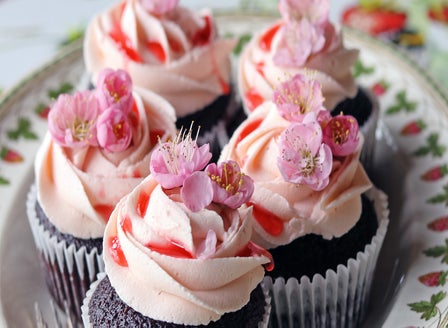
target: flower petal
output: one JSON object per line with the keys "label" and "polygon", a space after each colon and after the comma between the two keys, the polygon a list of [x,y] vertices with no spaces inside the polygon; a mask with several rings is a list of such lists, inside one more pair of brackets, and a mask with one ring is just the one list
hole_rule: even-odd
{"label": "flower petal", "polygon": [[209,205],[213,199],[213,189],[212,182],[209,177],[205,172],[201,171],[197,171],[192,174],[184,180],[183,186],[181,189],[181,196],[183,201],[187,208],[194,212],[197,212]]}

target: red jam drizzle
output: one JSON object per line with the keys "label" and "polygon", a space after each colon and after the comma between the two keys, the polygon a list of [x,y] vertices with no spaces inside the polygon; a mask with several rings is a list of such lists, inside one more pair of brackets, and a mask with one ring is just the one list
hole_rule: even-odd
{"label": "red jam drizzle", "polygon": [[149,41],[147,43],[147,47],[150,52],[162,63],[165,63],[166,61],[166,55],[165,51],[162,46],[159,42]]}
{"label": "red jam drizzle", "polygon": [[122,218],[120,221],[120,225],[122,228],[124,232],[128,233],[132,233],[132,222],[129,216],[125,215],[127,216],[123,217]]}
{"label": "red jam drizzle", "polygon": [[250,203],[248,204],[253,206],[253,216],[266,232],[273,236],[279,236],[283,231],[283,221],[277,216],[257,204]]}
{"label": "red jam drizzle", "polygon": [[259,44],[260,48],[264,51],[270,51],[272,43],[272,41],[274,37],[281,25],[280,26],[280,23],[275,25],[265,32],[263,36],[261,38],[259,42]]}
{"label": "red jam drizzle", "polygon": [[257,72],[263,77],[265,77],[264,70],[265,63],[264,62],[260,62],[255,65],[256,69]]}
{"label": "red jam drizzle", "polygon": [[262,104],[264,100],[262,96],[254,89],[249,89],[245,94],[245,100],[248,107],[250,111],[252,111],[257,107]]}
{"label": "red jam drizzle", "polygon": [[127,36],[124,33],[121,28],[119,24],[115,22],[112,29],[109,33],[109,35],[125,53],[127,57],[133,61],[141,63],[143,62],[141,58],[136,49],[132,46],[131,42]]}
{"label": "red jam drizzle", "polygon": [[262,121],[260,118],[259,120],[255,120],[246,125],[239,135],[238,136],[236,143],[238,144],[252,132],[259,127]]}
{"label": "red jam drizzle", "polygon": [[109,219],[110,215],[112,212],[114,208],[113,206],[106,204],[96,204],[94,207],[95,211],[97,212],[101,215],[105,222],[107,222]]}
{"label": "red jam drizzle", "polygon": [[156,245],[147,245],[147,247],[154,251],[163,255],[164,255],[177,258],[186,258],[190,259],[193,258],[192,254],[189,252],[182,246],[172,241],[169,245],[158,246]]}
{"label": "red jam drizzle", "polygon": [[150,139],[151,145],[156,145],[159,141],[160,138],[164,135],[164,131],[162,130],[151,130],[150,133]]}
{"label": "red jam drizzle", "polygon": [[128,266],[128,264],[122,249],[121,246],[118,236],[114,236],[116,237],[110,237],[109,242],[109,252],[112,258],[117,264],[121,266],[126,267]]}
{"label": "red jam drizzle", "polygon": [[178,53],[182,51],[183,47],[181,43],[175,39],[171,38],[168,35],[168,42],[170,47],[172,51]]}
{"label": "red jam drizzle", "polygon": [[265,267],[267,271],[272,271],[274,268],[274,260],[272,254],[267,250],[256,244],[251,241],[237,254],[237,256],[242,257],[260,256],[264,256],[268,258],[269,262],[265,264]]}
{"label": "red jam drizzle", "polygon": [[208,15],[203,18],[204,19],[205,25],[202,29],[198,30],[194,35],[192,39],[192,42],[194,46],[201,46],[205,45],[209,42],[212,28],[211,27],[211,19]]}
{"label": "red jam drizzle", "polygon": [[136,210],[138,215],[142,218],[145,216],[147,208],[149,202],[150,196],[149,194],[143,191],[142,190],[139,194],[136,206]]}

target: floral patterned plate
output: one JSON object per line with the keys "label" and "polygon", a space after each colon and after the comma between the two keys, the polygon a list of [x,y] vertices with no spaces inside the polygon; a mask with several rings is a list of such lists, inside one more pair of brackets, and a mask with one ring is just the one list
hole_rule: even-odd
{"label": "floral patterned plate", "polygon": [[[372,90],[378,97],[381,110],[373,181],[389,195],[391,214],[390,226],[379,260],[371,297],[370,311],[364,327],[446,327],[448,323],[448,299],[446,283],[448,271],[448,97],[436,83],[396,49],[352,30],[345,30],[345,39],[348,46],[361,48],[361,55],[355,71],[359,84]],[[49,63],[28,77],[0,99],[0,326],[35,327],[34,307],[37,301],[44,317],[50,317],[51,307],[37,258],[37,254],[27,222],[25,210],[26,195],[33,178],[33,158],[46,129],[46,117],[51,100],[62,92],[70,92],[85,79],[81,43],[76,43],[67,48]],[[247,40],[251,33],[269,22],[274,18],[245,16],[220,16],[219,21],[225,33],[237,35]]]}

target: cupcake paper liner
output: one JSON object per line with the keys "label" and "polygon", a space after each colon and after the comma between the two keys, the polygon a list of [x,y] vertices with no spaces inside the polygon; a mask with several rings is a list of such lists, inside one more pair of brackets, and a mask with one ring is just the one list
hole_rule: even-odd
{"label": "cupcake paper liner", "polygon": [[[106,277],[106,272],[102,272],[97,275],[97,279],[91,283],[90,287],[86,294],[81,307],[82,318],[82,322],[85,328],[91,328],[92,326],[90,322],[89,311],[89,304],[92,296],[99,283]],[[265,313],[263,317],[263,320],[258,323],[258,328],[266,328],[269,326],[269,322],[271,313],[271,301],[270,290],[263,280],[261,284],[265,298],[266,305],[265,306]]]}
{"label": "cupcake paper liner", "polygon": [[366,246],[363,252],[358,252],[356,258],[349,259],[347,265],[339,264],[336,270],[327,270],[325,276],[318,274],[314,275],[311,280],[307,277],[285,279],[281,278],[274,279],[265,276],[264,282],[270,291],[272,299],[271,319],[270,326],[283,328],[288,327],[305,327],[309,328],[316,327],[358,327],[364,318],[368,303],[371,286],[379,253],[385,237],[389,221],[389,216],[387,196],[381,191],[377,189],[371,189],[366,194],[373,201],[379,224],[376,234],[372,239],[371,243]]}
{"label": "cupcake paper liner", "polygon": [[102,257],[96,248],[89,252],[84,245],[77,250],[74,245],[69,245],[64,241],[58,241],[56,236],[51,236],[49,231],[44,228],[40,223],[37,217],[35,207],[37,199],[37,190],[34,184],[28,194],[26,205],[28,219],[37,249],[40,253],[41,262],[46,275],[45,276],[46,283],[53,297],[58,305],[63,309],[66,302],[70,310],[79,321],[81,317],[81,306],[86,293],[91,283],[95,280],[98,273],[104,271],[104,265]]}

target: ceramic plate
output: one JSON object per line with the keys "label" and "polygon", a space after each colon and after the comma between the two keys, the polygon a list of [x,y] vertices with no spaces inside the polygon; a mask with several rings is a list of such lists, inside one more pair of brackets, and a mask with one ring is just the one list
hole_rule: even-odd
{"label": "ceramic plate", "polygon": [[[381,107],[380,124],[377,135],[376,159],[373,179],[376,185],[389,195],[391,215],[390,227],[379,260],[371,297],[370,310],[365,327],[443,327],[447,326],[448,298],[445,284],[448,273],[448,101],[442,89],[412,62],[392,47],[351,30],[345,30],[346,45],[361,49],[360,58],[355,70],[359,84],[372,90],[377,96]],[[35,327],[34,305],[37,301],[45,317],[50,313],[49,298],[39,266],[37,254],[27,222],[25,210],[25,198],[33,178],[33,158],[46,130],[46,115],[51,99],[59,93],[72,91],[82,81],[84,69],[81,44],[76,44],[68,48],[48,64],[32,74],[4,96],[0,102],[0,326],[17,327]],[[227,34],[242,35],[256,30],[272,20],[266,17],[220,16],[219,21],[222,31]]]}

